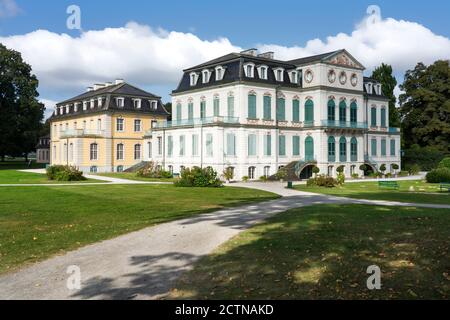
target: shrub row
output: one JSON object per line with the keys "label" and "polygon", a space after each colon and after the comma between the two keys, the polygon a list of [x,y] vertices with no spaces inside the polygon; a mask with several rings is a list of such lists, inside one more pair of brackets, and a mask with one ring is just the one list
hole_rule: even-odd
{"label": "shrub row", "polygon": [[49,180],[64,181],[82,181],[87,179],[83,176],[83,172],[79,171],[76,167],[70,166],[59,165],[55,165],[47,168],[46,173]]}
{"label": "shrub row", "polygon": [[316,177],[312,178],[311,178],[307,181],[307,185],[308,187],[313,186],[325,187],[330,188],[337,186],[339,184],[337,180],[332,177],[324,175],[317,175]]}
{"label": "shrub row", "polygon": [[428,183],[450,183],[450,168],[445,167],[441,167],[431,171],[426,175],[426,179]]}
{"label": "shrub row", "polygon": [[169,179],[173,177],[173,175],[171,172],[163,170],[153,162],[151,161],[142,168],[137,171],[136,174],[138,177],[149,178],[154,178],[161,179],[161,178],[165,179]]}
{"label": "shrub row", "polygon": [[217,177],[217,172],[210,167],[202,168],[196,167],[191,168],[193,169],[187,168],[181,171],[181,175],[179,179],[175,182],[175,186],[182,187],[220,187],[223,185],[221,180]]}

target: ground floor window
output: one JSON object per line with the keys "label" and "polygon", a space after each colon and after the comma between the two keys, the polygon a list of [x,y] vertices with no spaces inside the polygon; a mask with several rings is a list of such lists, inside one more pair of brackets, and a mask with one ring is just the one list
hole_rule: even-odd
{"label": "ground floor window", "polygon": [[172,175],[173,173],[173,166],[171,165],[168,166],[168,170]]}
{"label": "ground floor window", "polygon": [[264,169],[264,175],[266,178],[269,177],[270,173],[270,166],[265,166]]}
{"label": "ground floor window", "polygon": [[90,168],[90,172],[93,173],[97,173],[98,171],[98,170],[97,166],[91,166]]}
{"label": "ground floor window", "polygon": [[117,172],[123,172],[123,166],[121,165],[119,166],[117,166]]}
{"label": "ground floor window", "polygon": [[355,165],[351,165],[350,170],[350,174],[352,175],[356,173],[356,166]]}
{"label": "ground floor window", "polygon": [[333,166],[328,166],[327,175],[329,176],[333,176]]}
{"label": "ground floor window", "polygon": [[90,160],[97,160],[98,158],[98,145],[95,143],[94,143],[90,145]]}
{"label": "ground floor window", "polygon": [[253,167],[249,167],[248,170],[248,175],[249,179],[255,179],[255,174],[256,168],[252,166]]}

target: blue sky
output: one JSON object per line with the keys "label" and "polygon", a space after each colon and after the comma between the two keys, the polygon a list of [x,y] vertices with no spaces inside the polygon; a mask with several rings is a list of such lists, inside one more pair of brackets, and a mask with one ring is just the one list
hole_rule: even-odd
{"label": "blue sky", "polygon": [[[167,101],[171,90],[175,87],[183,68],[235,48],[247,48],[274,49],[279,58],[319,53],[323,50],[345,47],[368,67],[367,73],[380,62],[386,61],[392,63],[400,82],[403,72],[419,61],[431,62],[438,58],[449,58],[448,48],[450,33],[448,14],[450,10],[450,1],[327,1],[248,1],[148,1],[130,0],[126,1],[44,0],[0,0],[0,42],[22,52],[25,59],[32,65],[42,84],[40,88],[41,97],[50,103],[77,94],[92,82],[101,81],[120,76],[161,96]],[[138,46],[141,41],[147,43],[126,57],[126,47],[120,50],[121,59],[130,59],[124,62],[127,70],[115,67],[123,60],[113,60],[108,53],[96,54],[99,50],[96,44],[86,40],[79,31],[66,29],[67,7],[73,4],[80,6],[83,31],[102,31],[93,38],[108,42],[114,36],[121,40],[119,27],[130,29],[136,39],[131,45]],[[376,33],[358,26],[366,15],[366,8],[373,3],[380,7],[383,21]],[[162,43],[188,57],[171,56],[175,52],[167,52],[167,61],[158,61],[161,54],[155,46]],[[69,62],[59,62],[62,54],[74,56]],[[96,72],[98,61],[111,63]],[[83,42],[83,53],[72,53]],[[91,48],[95,58],[84,56]],[[142,53],[146,51],[152,53],[148,61]],[[39,29],[49,31],[44,33],[32,33]],[[307,43],[314,39],[320,39],[320,43]],[[131,46],[121,41],[116,46]],[[339,36],[340,32],[347,35],[343,40]],[[104,31],[105,28],[114,28],[111,32]],[[166,64],[165,70],[157,67]],[[130,27],[129,21],[137,22]],[[153,76],[145,76],[138,72],[149,74]],[[136,64],[136,59],[141,59],[140,64]],[[60,35],[67,33],[69,38]],[[411,42],[418,42],[415,47]]]}

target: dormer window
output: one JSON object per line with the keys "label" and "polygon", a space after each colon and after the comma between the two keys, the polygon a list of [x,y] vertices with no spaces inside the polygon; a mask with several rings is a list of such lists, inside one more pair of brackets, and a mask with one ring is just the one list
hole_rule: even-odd
{"label": "dormer window", "polygon": [[274,71],[274,73],[276,81],[283,82],[284,80],[284,69],[282,68],[275,68]]}
{"label": "dormer window", "polygon": [[202,73],[202,81],[205,85],[205,83],[209,83],[210,78],[211,74],[212,73],[208,70],[203,70]]}
{"label": "dormer window", "polygon": [[70,107],[68,104],[66,107],[66,113],[67,115],[70,111]]}
{"label": "dormer window", "polygon": [[191,86],[195,86],[197,83],[199,75],[197,73],[193,72],[190,75],[190,84]]}
{"label": "dormer window", "polygon": [[258,69],[259,78],[265,80],[267,80],[267,73],[268,67],[266,66],[259,66]]}
{"label": "dormer window", "polygon": [[156,109],[157,111],[157,101],[150,101],[150,106],[151,110],[155,111]]}
{"label": "dormer window", "polygon": [[116,98],[116,103],[117,107],[122,108],[124,107],[124,98]]}
{"label": "dormer window", "polygon": [[244,68],[245,76],[251,78],[255,77],[254,76],[254,64],[252,63],[246,63],[248,64],[244,64]]}
{"label": "dormer window", "polygon": [[74,103],[74,112],[78,112],[78,103]]}
{"label": "dormer window", "polygon": [[373,86],[372,88],[372,83],[366,83],[366,88],[367,94],[372,94],[372,90]]}
{"label": "dormer window", "polygon": [[93,99],[91,99],[90,103],[90,107],[91,109],[94,108],[95,104],[95,100]]}
{"label": "dormer window", "polygon": [[140,109],[141,107],[141,99],[133,99],[133,105],[135,109]]}
{"label": "dormer window", "polygon": [[215,68],[216,74],[215,79],[216,81],[220,81],[222,80],[224,76],[225,70],[222,66],[219,66]]}
{"label": "dormer window", "polygon": [[98,99],[98,106],[100,109],[103,105],[103,99],[104,98],[100,97]]}
{"label": "dormer window", "polygon": [[88,103],[89,102],[85,101],[83,103],[83,110],[86,111],[87,109]]}
{"label": "dormer window", "polygon": [[298,82],[298,72],[296,71],[292,71],[288,73],[290,74],[289,75],[291,83],[298,84],[299,80]]}
{"label": "dormer window", "polygon": [[381,95],[381,84],[377,84],[374,86],[375,92],[377,95]]}

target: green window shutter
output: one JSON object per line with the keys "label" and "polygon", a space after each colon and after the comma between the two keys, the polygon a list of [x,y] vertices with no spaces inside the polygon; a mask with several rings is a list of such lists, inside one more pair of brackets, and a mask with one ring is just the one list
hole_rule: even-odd
{"label": "green window shutter", "polygon": [[387,109],[383,108],[381,110],[381,127],[385,128],[386,126],[386,110]]}
{"label": "green window shutter", "polygon": [[381,141],[381,156],[386,156],[386,141],[387,140],[383,139]]}
{"label": "green window shutter", "polygon": [[217,98],[215,98],[214,101],[214,116],[216,117],[220,116],[220,100]]}
{"label": "green window shutter", "polygon": [[334,100],[330,99],[328,102],[328,120],[331,121],[335,121],[335,112],[336,114],[335,108],[335,104]]}
{"label": "green window shutter", "polygon": [[172,136],[168,136],[168,155],[170,158],[173,154],[173,138]]}
{"label": "green window shutter", "polygon": [[308,99],[305,103],[305,122],[309,124],[310,124],[314,122],[314,105],[313,101]]}
{"label": "green window shutter", "polygon": [[177,104],[176,109],[176,120],[179,121],[182,119],[182,108],[181,104]]}
{"label": "green window shutter", "polygon": [[336,154],[335,139],[333,136],[330,136],[328,139],[328,161],[331,162],[335,162],[336,158]]}
{"label": "green window shutter", "polygon": [[198,136],[199,135],[196,134],[192,135],[192,156],[198,156]]}
{"label": "green window shutter", "polygon": [[298,136],[293,136],[293,156],[300,156],[300,137]]}
{"label": "green window shutter", "polygon": [[377,140],[375,139],[371,139],[371,155],[373,156],[377,156]]}
{"label": "green window shutter", "polygon": [[272,120],[271,111],[271,97],[269,96],[264,96],[264,103],[263,118],[266,120]]}
{"label": "green window shutter", "polygon": [[235,148],[236,150],[235,141],[235,135],[231,133],[228,133],[227,136],[227,155],[230,156],[234,156],[235,154]]}
{"label": "green window shutter", "polygon": [[377,112],[375,107],[372,107],[371,110],[371,126],[374,127],[377,125]]}
{"label": "green window shutter", "polygon": [[228,117],[234,117],[234,98],[233,96],[229,96],[227,102],[227,111]]}
{"label": "green window shutter", "polygon": [[204,101],[203,100],[200,104],[200,118],[204,119],[205,117],[206,119],[206,102]]}
{"label": "green window shutter", "polygon": [[277,109],[276,120],[281,121],[285,121],[285,99],[283,98],[278,98],[277,101]]}
{"label": "green window shutter", "polygon": [[256,103],[256,95],[251,94],[249,95],[248,96],[248,118],[251,119],[255,119],[257,118]]}
{"label": "green window shutter", "polygon": [[292,121],[296,122],[300,122],[300,105],[299,100],[293,100],[293,117]]}
{"label": "green window shutter", "polygon": [[340,102],[339,107],[339,121],[344,122],[346,122],[346,110],[347,106],[345,101],[344,100]]}
{"label": "green window shutter", "polygon": [[213,138],[212,134],[207,134],[206,137],[206,154],[208,157],[212,157],[213,155]]}
{"label": "green window shutter", "polygon": [[188,106],[188,119],[191,120],[193,119],[194,110],[193,109],[193,103],[189,103]]}
{"label": "green window shutter", "polygon": [[179,154],[180,156],[184,156],[185,154],[185,136],[183,135],[182,134],[179,138],[180,147],[179,148]]}
{"label": "green window shutter", "polygon": [[264,135],[264,155],[267,156],[271,156],[271,135]]}
{"label": "green window shutter", "polygon": [[279,138],[279,155],[281,156],[285,156],[286,154],[286,137],[284,135],[280,135]]}
{"label": "green window shutter", "polygon": [[391,139],[390,144],[390,155],[392,156],[396,156],[396,143],[395,139]]}
{"label": "green window shutter", "polygon": [[352,102],[350,108],[350,120],[351,122],[356,123],[357,121],[357,106],[356,102]]}
{"label": "green window shutter", "polygon": [[314,141],[312,137],[310,136],[308,136],[305,140],[305,161],[313,161],[314,159]]}
{"label": "green window shutter", "polygon": [[254,134],[249,134],[248,137],[248,156],[256,156],[256,135]]}
{"label": "green window shutter", "polygon": [[347,160],[347,142],[345,138],[346,137],[341,137],[339,141],[340,150],[339,148],[340,154],[340,162],[346,162]]}

